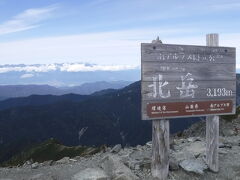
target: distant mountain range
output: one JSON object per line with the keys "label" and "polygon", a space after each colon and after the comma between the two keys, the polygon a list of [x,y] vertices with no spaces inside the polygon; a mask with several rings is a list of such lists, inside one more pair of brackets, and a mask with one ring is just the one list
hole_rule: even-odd
{"label": "distant mountain range", "polygon": [[0,65],[0,84],[5,85],[19,85],[34,84],[43,85],[47,84],[51,86],[61,87],[64,86],[78,86],[84,83],[90,83],[100,81],[112,82],[113,81],[129,81],[134,82],[140,79],[140,68],[136,66],[120,65],[101,65],[82,63],[66,63],[58,64],[37,64],[27,65],[23,64],[11,65]]}
{"label": "distant mountain range", "polygon": [[[85,96],[72,94],[59,96],[46,95],[48,96],[35,95],[23,98],[15,98],[2,101],[0,104],[1,111],[0,112],[0,161],[7,160],[18,152],[35,143],[40,143],[50,138],[56,139],[65,145],[80,145],[97,146],[105,144],[110,145],[118,144],[131,145],[143,144],[151,139],[151,121],[141,121],[140,94],[140,82],[136,82],[120,90],[106,90],[90,95]],[[184,119],[171,120],[171,133],[183,130],[194,122],[199,120],[199,118],[190,118]]]}
{"label": "distant mountain range", "polygon": [[107,89],[119,89],[124,87],[130,84],[132,82],[126,81],[112,81],[114,82],[98,81],[100,82],[86,83],[85,83],[79,86],[67,87],[56,87],[48,85],[0,85],[0,100],[1,100],[13,97],[26,97],[32,95],[60,95],[73,93],[74,94],[88,95],[93,93],[99,91]]}
{"label": "distant mountain range", "polygon": [[[64,94],[66,95],[32,95],[28,97],[11,98],[0,102],[0,162],[5,161],[22,150],[36,143],[40,143],[50,138],[56,139],[65,145],[78,145],[97,146],[105,144],[108,145],[120,144],[125,145],[134,145],[143,144],[150,140],[152,128],[151,121],[141,121],[141,105],[140,80],[124,88],[116,90],[112,89],[106,89],[90,95]],[[170,127],[171,133],[181,131],[201,118],[182,118],[180,119],[170,119]],[[240,102],[240,76],[237,74],[237,106]]]}

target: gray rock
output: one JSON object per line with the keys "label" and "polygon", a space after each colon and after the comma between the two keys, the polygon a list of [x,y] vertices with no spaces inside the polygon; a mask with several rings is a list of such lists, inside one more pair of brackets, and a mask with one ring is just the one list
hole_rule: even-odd
{"label": "gray rock", "polygon": [[228,154],[228,151],[225,149],[220,148],[219,150],[219,154]]}
{"label": "gray rock", "polygon": [[23,168],[24,167],[30,166],[33,162],[33,160],[31,159],[27,161],[23,164]]}
{"label": "gray rock", "polygon": [[32,164],[31,167],[33,169],[37,169],[39,167],[39,163],[37,162],[36,162]]}
{"label": "gray rock", "polygon": [[191,153],[196,157],[200,155],[205,153],[206,149],[205,143],[200,141],[196,141],[192,143],[188,146],[186,146],[183,150],[183,151],[187,151],[187,152]]}
{"label": "gray rock", "polygon": [[141,145],[137,145],[136,149],[137,148],[139,150],[143,149],[142,148],[142,146]]}
{"label": "gray rock", "polygon": [[134,151],[129,154],[129,156],[131,159],[143,161],[141,160],[151,160],[151,156],[152,152],[151,150],[143,151],[142,151],[136,150],[138,151]]}
{"label": "gray rock", "polygon": [[132,180],[128,175],[124,174],[121,174],[119,175],[115,178],[112,180]]}
{"label": "gray rock", "polygon": [[204,173],[204,169],[205,170],[208,168],[206,164],[202,161],[197,159],[192,159],[188,160],[185,160],[180,163],[180,165],[184,170],[189,172],[193,172],[197,174],[202,174]]}
{"label": "gray rock", "polygon": [[231,145],[225,144],[219,144],[219,148],[226,148],[231,149],[233,147]]}
{"label": "gray rock", "polygon": [[193,159],[196,157],[192,154],[194,153],[190,153],[187,151],[177,151],[179,152],[175,152],[171,154],[171,159],[172,157],[175,158],[178,163],[180,163],[182,161],[189,159]]}
{"label": "gray rock", "polygon": [[179,166],[177,160],[173,158],[170,158],[169,163],[169,169],[172,171],[178,170],[179,168]]}
{"label": "gray rock", "polygon": [[128,159],[127,163],[124,163],[131,169],[139,170],[138,169],[140,168],[141,170],[145,169],[149,169],[149,168],[151,165],[151,150],[139,150],[139,149],[134,151],[130,153],[129,153],[128,157],[127,161]]}
{"label": "gray rock", "polygon": [[55,161],[51,160],[47,160],[49,161],[45,161],[41,164],[44,166],[50,166],[54,165]]}
{"label": "gray rock", "polygon": [[134,168],[136,170],[140,170],[140,165],[138,164],[136,164]]}
{"label": "gray rock", "polygon": [[152,146],[152,141],[150,141],[146,143],[146,146],[149,148],[153,147]]}
{"label": "gray rock", "polygon": [[[151,176],[151,148],[147,145],[142,146],[137,146],[140,148],[132,147],[127,147],[114,154],[110,153],[111,149],[108,152],[100,153],[86,157],[75,157],[74,160],[67,158],[60,160],[61,164],[51,161],[40,163],[37,169],[30,169],[34,163],[31,161],[25,163],[26,166],[6,168],[0,168],[0,180],[80,180],[84,179],[87,180],[97,178],[100,180],[133,180],[138,178],[142,180],[154,180]],[[237,145],[240,143],[240,136],[239,136],[220,137],[219,160],[219,165],[220,169],[218,173],[214,173],[210,171],[205,171],[207,167],[203,160],[205,149],[205,139],[203,138],[197,141],[197,138],[183,139],[174,139],[176,148],[175,150],[170,150],[170,167],[169,180],[198,180],[202,179],[211,180],[224,180],[229,179],[236,180],[240,180],[239,168],[240,160],[240,146]],[[99,171],[104,175],[103,177],[99,176]]]}
{"label": "gray rock", "polygon": [[239,146],[240,140],[240,136],[232,136],[230,137],[221,137],[222,143],[222,144],[226,144],[230,146]]}
{"label": "gray rock", "polygon": [[110,180],[109,176],[101,169],[99,168],[88,168],[84,170],[83,170],[76,174],[72,177],[72,180]]}
{"label": "gray rock", "polygon": [[112,153],[118,153],[122,148],[121,144],[118,144],[114,146],[111,150]]}
{"label": "gray rock", "polygon": [[142,170],[147,169],[151,169],[151,161],[149,160],[145,160],[139,163],[140,165],[140,169]]}
{"label": "gray rock", "polygon": [[77,160],[73,158],[74,159],[69,159],[69,161],[73,162],[77,162]]}
{"label": "gray rock", "polygon": [[43,174],[37,174],[33,176],[29,179],[32,180],[39,180],[44,179],[43,176]]}
{"label": "gray rock", "polygon": [[[133,180],[138,179],[135,174],[132,173],[130,169],[121,162],[119,157],[116,155],[107,155],[107,156],[103,158],[101,165],[101,166],[110,177],[115,180]],[[126,179],[123,179],[124,178]]]}
{"label": "gray rock", "polygon": [[190,142],[201,141],[201,138],[199,137],[190,137],[186,139],[188,140],[186,141]]}
{"label": "gray rock", "polygon": [[235,134],[234,130],[232,129],[227,128],[223,128],[222,131],[223,135],[226,136],[234,136]]}
{"label": "gray rock", "polygon": [[70,162],[70,158],[69,157],[65,157],[57,161],[56,162],[56,163],[61,164],[65,164]]}

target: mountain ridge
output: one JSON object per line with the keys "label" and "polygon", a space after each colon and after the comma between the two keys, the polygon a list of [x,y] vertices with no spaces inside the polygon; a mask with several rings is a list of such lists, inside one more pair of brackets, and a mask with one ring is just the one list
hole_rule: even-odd
{"label": "mountain ridge", "polygon": [[37,85],[33,84],[25,85],[0,85],[1,98],[2,100],[10,98],[19,97],[26,97],[32,95],[50,95],[48,94],[55,95],[59,95],[70,94],[70,93],[74,94],[89,95],[96,92],[108,89],[119,89],[124,87],[130,84],[132,82],[126,81],[114,81],[110,82],[102,81],[97,81],[99,82],[85,83],[79,86],[67,87],[56,87],[48,85]]}
{"label": "mountain ridge", "polygon": [[[69,100],[60,101],[50,104],[36,105],[38,106],[30,105],[10,108],[0,111],[0,138],[1,142],[0,153],[0,161],[6,160],[18,152],[23,148],[33,143],[38,143],[53,137],[66,145],[88,145],[86,146],[96,145],[96,146],[105,144],[108,145],[120,144],[125,145],[134,145],[146,143],[151,137],[151,129],[152,131],[151,121],[141,121],[141,111],[140,102],[141,104],[140,82],[138,81],[122,89],[98,96],[91,96],[83,100],[76,102]],[[171,126],[170,125],[171,132],[176,132],[182,130],[194,122],[200,120],[197,118],[190,118],[183,120],[170,120]],[[74,100],[75,95],[73,95]]]}

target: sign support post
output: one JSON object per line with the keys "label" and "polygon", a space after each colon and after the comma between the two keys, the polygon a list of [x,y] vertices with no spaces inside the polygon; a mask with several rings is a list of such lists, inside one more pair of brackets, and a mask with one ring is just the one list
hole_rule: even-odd
{"label": "sign support post", "polygon": [[152,176],[160,179],[161,180],[166,180],[168,176],[169,168],[169,120],[165,120],[161,119],[162,120],[153,120],[152,125],[152,166],[151,170],[152,172]]}
{"label": "sign support post", "polygon": [[[169,120],[163,119],[152,120],[152,161],[151,168],[152,176],[161,180],[166,180],[168,176],[169,170],[169,124]],[[162,43],[159,39],[158,37],[157,40],[153,40],[152,43]]]}
{"label": "sign support post", "polygon": [[[206,119],[206,161],[209,168],[211,170],[214,172],[218,172],[219,168],[218,158],[219,134],[219,116],[213,115],[215,116],[207,116]],[[219,46],[219,39],[218,34],[208,34],[206,37],[206,45],[209,46]]]}

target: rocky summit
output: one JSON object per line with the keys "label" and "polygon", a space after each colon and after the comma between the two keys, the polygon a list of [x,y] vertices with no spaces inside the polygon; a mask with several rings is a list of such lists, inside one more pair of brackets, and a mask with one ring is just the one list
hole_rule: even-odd
{"label": "rocky summit", "polygon": [[[92,155],[78,156],[72,158],[66,157],[57,161],[47,161],[40,163],[29,160],[20,166],[0,168],[0,180],[138,180],[149,180],[154,179],[151,175],[151,159],[152,143],[148,142],[144,146],[139,145],[135,147],[121,147],[121,145],[117,145],[113,147],[107,147],[100,152]],[[183,133],[171,137],[170,154],[170,167],[169,180],[240,180],[240,131],[237,130],[239,126],[239,119],[231,120],[231,121],[222,119],[220,125],[219,159],[220,169],[218,173],[211,172],[205,162],[205,139],[199,131],[204,131],[204,121],[195,124]],[[192,135],[199,135],[197,136],[190,136]]]}

